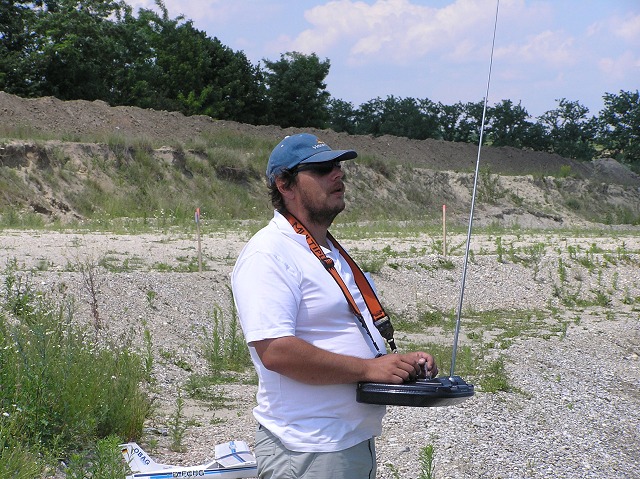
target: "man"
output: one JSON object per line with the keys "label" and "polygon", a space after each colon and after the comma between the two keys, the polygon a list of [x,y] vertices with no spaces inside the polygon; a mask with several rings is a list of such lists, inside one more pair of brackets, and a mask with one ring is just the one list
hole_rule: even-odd
{"label": "man", "polygon": [[[358,156],[354,150],[334,150],[313,135],[305,133],[286,137],[275,148],[269,158],[266,175],[275,212],[272,221],[251,239],[241,252],[232,273],[232,288],[242,327],[259,379],[255,416],[259,424],[255,448],[260,478],[373,479],[376,473],[374,437],[381,433],[385,406],[356,403],[356,382],[363,381],[399,384],[425,375],[436,376],[437,368],[431,355],[421,352],[385,355],[384,340],[376,328],[362,291],[358,288],[353,270],[328,231],[334,219],[345,207],[342,162]],[[328,266],[333,266],[340,278],[333,277]],[[361,320],[353,312],[357,307]]]}

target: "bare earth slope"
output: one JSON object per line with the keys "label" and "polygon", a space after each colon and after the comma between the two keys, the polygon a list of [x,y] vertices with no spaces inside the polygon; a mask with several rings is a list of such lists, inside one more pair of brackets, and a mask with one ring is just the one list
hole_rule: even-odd
{"label": "bare earth slope", "polygon": [[[111,107],[103,101],[63,101],[50,97],[34,99],[25,99],[0,92],[0,117],[3,124],[19,125],[39,131],[66,134],[70,137],[83,134],[106,135],[120,133],[135,137],[146,137],[168,142],[177,141],[184,142],[203,132],[225,129],[259,135],[275,141],[300,130],[293,128],[287,129],[271,126],[256,126],[227,121],[217,121],[205,116],[186,117],[180,113],[140,109],[133,107]],[[386,136],[375,138],[368,136],[355,136],[323,130],[319,134],[334,148],[352,148],[363,154],[370,154],[383,159],[392,157],[412,165],[435,170],[472,171],[475,167],[477,149],[475,145],[429,140],[422,141]],[[493,172],[511,175],[548,174],[559,171],[562,165],[570,166],[572,172],[582,178],[598,177],[599,181],[640,185],[640,178],[624,168],[608,167],[599,163],[586,163],[564,158],[557,155],[509,148],[497,148],[485,147],[482,156],[483,164]]]}
{"label": "bare earth slope", "polygon": [[[110,107],[102,101],[62,101],[52,98],[25,99],[0,92],[0,133],[20,131],[67,138],[67,142],[51,141],[6,140],[0,147],[0,166],[11,167],[22,179],[30,191],[12,198],[1,198],[0,208],[8,202],[53,218],[77,218],[78,214],[64,196],[75,187],[84,188],[82,177],[101,173],[90,166],[95,157],[115,158],[105,141],[117,135],[127,138],[146,138],[164,145],[186,144],[197,136],[215,132],[235,132],[264,138],[274,144],[286,135],[302,130],[269,126],[255,126],[197,116],[187,117],[179,113],[127,107]],[[479,201],[476,220],[478,225],[494,223],[527,227],[581,226],[587,221],[605,222],[605,218],[613,218],[613,223],[625,222],[623,218],[640,218],[640,176],[610,158],[581,162],[546,153],[484,146],[481,157],[481,170],[490,173],[490,183],[484,187],[500,192],[489,204]],[[463,224],[468,216],[477,152],[477,145],[430,140],[421,141],[395,137],[352,136],[327,130],[306,129],[317,134],[335,148],[351,148],[381,164],[404,165],[403,172],[389,176],[362,165],[349,166],[349,199],[361,205],[369,201],[392,201],[416,210],[417,201],[430,203],[418,206],[435,213],[440,205],[446,203],[454,219]],[[60,154],[76,163],[75,168],[80,174],[77,179],[65,177],[63,191],[51,189],[46,178],[60,174],[61,166],[54,163]],[[170,147],[163,147],[153,152],[160,161],[173,158],[174,166],[181,167]],[[76,138],[103,138],[102,144],[76,143]],[[95,180],[106,183],[105,191],[115,187],[112,178],[105,176]]]}

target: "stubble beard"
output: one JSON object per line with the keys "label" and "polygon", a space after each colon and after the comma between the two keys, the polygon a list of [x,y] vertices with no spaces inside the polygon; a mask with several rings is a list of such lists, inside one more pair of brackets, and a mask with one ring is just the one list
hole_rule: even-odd
{"label": "stubble beard", "polygon": [[319,225],[329,227],[340,212],[344,211],[345,205],[344,199],[339,205],[332,206],[321,206],[316,204],[309,198],[305,196],[303,199],[303,205],[307,211],[309,221]]}

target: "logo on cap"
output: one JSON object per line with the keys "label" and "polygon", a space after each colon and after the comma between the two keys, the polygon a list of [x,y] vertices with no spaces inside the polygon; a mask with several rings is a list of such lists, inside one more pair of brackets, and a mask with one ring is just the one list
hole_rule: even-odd
{"label": "logo on cap", "polygon": [[316,149],[325,146],[327,146],[325,142],[317,138],[316,145],[311,146],[312,149]]}

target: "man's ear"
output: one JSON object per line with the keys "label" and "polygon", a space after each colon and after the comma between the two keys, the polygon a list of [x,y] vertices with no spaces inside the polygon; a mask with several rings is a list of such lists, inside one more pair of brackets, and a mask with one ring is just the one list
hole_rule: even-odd
{"label": "man's ear", "polygon": [[283,178],[279,177],[275,177],[275,184],[277,188],[283,197],[284,198],[290,199],[292,198],[294,194],[292,189],[293,183],[291,183],[287,188],[286,183],[286,182]]}

